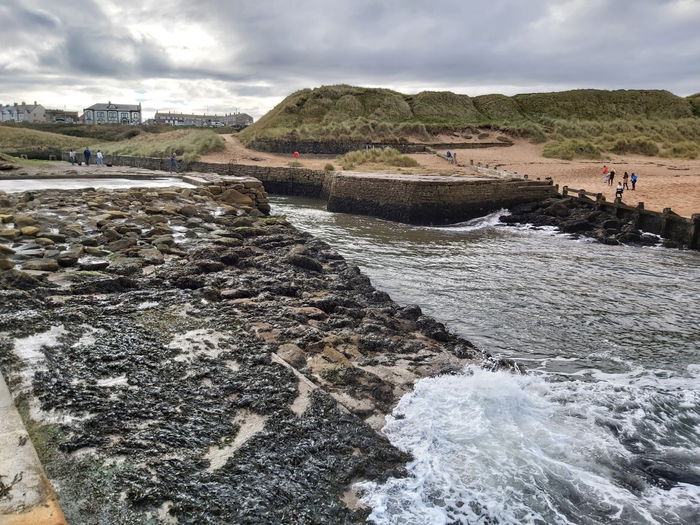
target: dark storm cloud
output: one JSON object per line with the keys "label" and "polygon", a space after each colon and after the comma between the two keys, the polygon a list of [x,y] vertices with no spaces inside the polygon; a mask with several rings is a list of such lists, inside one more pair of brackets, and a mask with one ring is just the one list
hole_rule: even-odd
{"label": "dark storm cloud", "polygon": [[[522,91],[579,87],[620,88],[665,88],[683,95],[700,91],[700,0],[496,0],[372,1],[270,0],[232,2],[228,0],[64,0],[59,4],[49,0],[0,0],[0,17],[4,22],[0,43],[6,51],[0,55],[0,96],[28,83],[69,82],[76,77],[91,77],[115,85],[147,79],[223,82],[233,94],[256,97],[283,96],[296,88],[341,82],[359,84],[464,89],[493,86]],[[214,43],[196,55],[202,35]],[[196,27],[199,32],[187,33],[187,27]]]}

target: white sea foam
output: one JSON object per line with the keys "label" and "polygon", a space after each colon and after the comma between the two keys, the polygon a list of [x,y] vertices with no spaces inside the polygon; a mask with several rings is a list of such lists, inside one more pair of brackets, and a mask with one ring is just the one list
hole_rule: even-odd
{"label": "white sea foam", "polygon": [[[663,465],[689,465],[697,470],[700,440],[691,430],[700,426],[700,394],[696,389],[663,394],[653,389],[578,381],[548,382],[544,377],[522,376],[470,368],[462,374],[419,380],[413,392],[404,396],[383,429],[391,442],[415,458],[408,466],[409,478],[390,479],[384,484],[362,483],[362,502],[372,507],[370,520],[382,524],[517,523],[700,523],[700,487],[681,483],[667,491],[652,484],[641,466],[648,460]],[[683,424],[692,427],[684,441],[674,435]]]}
{"label": "white sea foam", "polygon": [[425,227],[428,228],[434,228],[446,232],[466,232],[479,230],[487,228],[492,228],[501,225],[499,218],[504,215],[508,215],[509,211],[505,209],[502,209],[484,216],[479,217],[460,223],[453,224],[446,226],[441,226]]}

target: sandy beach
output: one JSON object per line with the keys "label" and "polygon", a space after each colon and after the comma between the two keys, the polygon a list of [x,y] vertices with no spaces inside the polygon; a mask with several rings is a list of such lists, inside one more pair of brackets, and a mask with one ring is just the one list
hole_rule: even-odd
{"label": "sandy beach", "polygon": [[[635,191],[626,190],[623,196],[623,202],[633,205],[644,201],[645,208],[659,211],[669,207],[677,214],[687,216],[700,212],[700,160],[671,159],[636,155],[609,155],[603,160],[567,160],[542,158],[543,145],[536,145],[524,140],[519,140],[509,147],[456,150],[460,167],[455,167],[445,159],[435,154],[423,153],[410,155],[420,163],[421,169],[398,169],[385,166],[364,168],[391,171],[474,175],[469,166],[471,161],[526,174],[533,178],[552,177],[555,184],[604,194],[608,200],[614,199],[615,186],[610,187],[602,180],[601,171],[604,164],[616,171],[615,184],[622,178],[624,172],[636,172],[639,178]],[[200,159],[205,162],[238,163],[265,166],[286,166],[293,160],[290,155],[268,153],[251,150],[242,145],[235,136],[225,136],[227,144],[224,151],[208,154]],[[298,160],[304,168],[323,169],[328,162],[340,169],[333,155],[304,155]]]}

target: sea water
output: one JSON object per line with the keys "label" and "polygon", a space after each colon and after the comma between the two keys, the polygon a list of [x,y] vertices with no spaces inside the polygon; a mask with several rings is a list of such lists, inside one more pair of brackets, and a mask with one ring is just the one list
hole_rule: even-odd
{"label": "sea water", "polygon": [[300,228],[322,238],[371,277],[374,285],[402,304],[413,303],[489,353],[517,360],[528,369],[527,375],[488,371],[472,365],[459,374],[423,379],[400,402],[382,429],[394,445],[412,454],[408,477],[380,483],[361,483],[362,501],[372,509],[370,521],[383,524],[514,523],[622,523],[700,524],[700,252],[628,246],[608,246],[558,233],[553,228],[535,229],[500,225],[498,218],[503,212],[449,227],[423,227],[404,225],[367,217],[327,213],[319,201],[274,196],[272,209]]}

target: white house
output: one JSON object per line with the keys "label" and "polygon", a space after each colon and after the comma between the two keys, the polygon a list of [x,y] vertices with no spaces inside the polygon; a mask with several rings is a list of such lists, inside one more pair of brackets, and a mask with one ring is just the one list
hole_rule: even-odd
{"label": "white house", "polygon": [[20,104],[15,103],[11,105],[0,106],[0,121],[5,122],[45,122],[45,108],[34,100],[34,104],[27,104],[23,102]]}
{"label": "white house", "polygon": [[84,109],[83,120],[85,124],[117,124],[124,125],[141,123],[141,104],[136,105],[122,104],[115,104],[110,102],[105,104],[101,103],[96,104]]}

